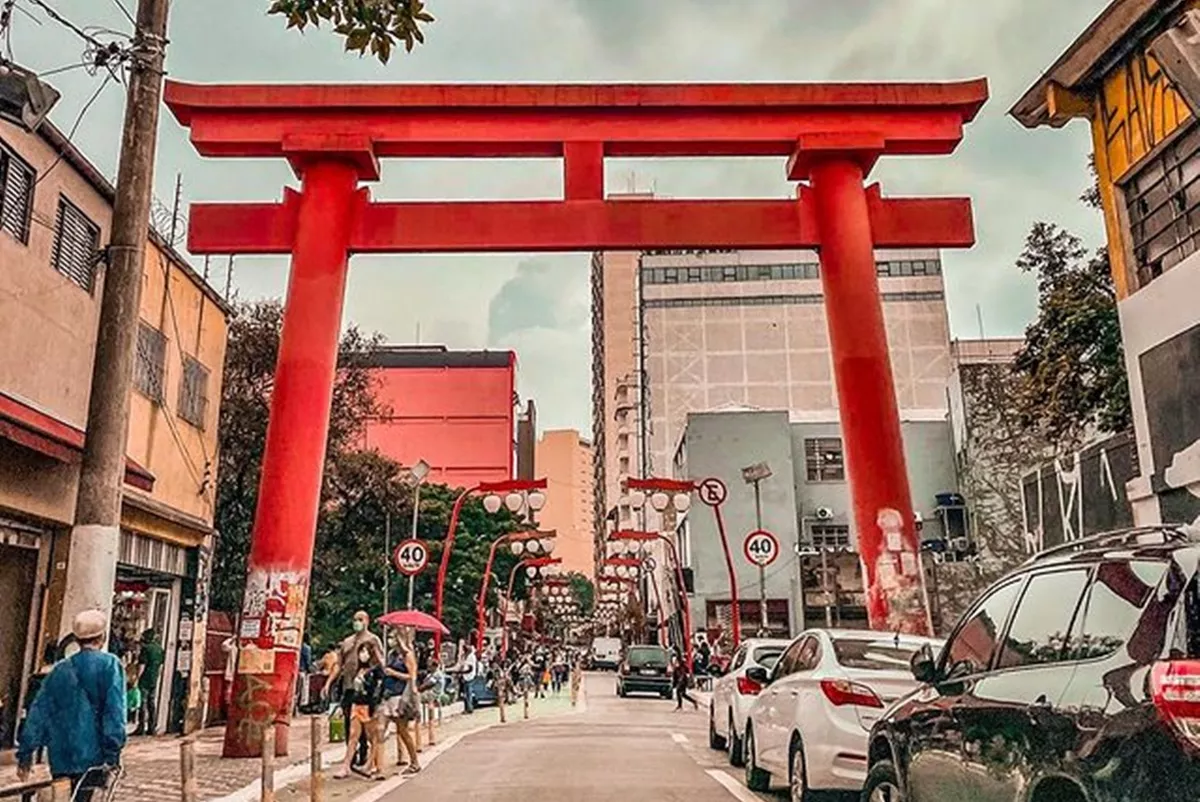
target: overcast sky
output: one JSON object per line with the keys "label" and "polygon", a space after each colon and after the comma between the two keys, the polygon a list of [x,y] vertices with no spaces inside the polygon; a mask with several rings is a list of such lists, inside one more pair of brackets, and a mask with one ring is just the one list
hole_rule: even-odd
{"label": "overcast sky", "polygon": [[[888,194],[966,194],[975,200],[979,244],[971,251],[945,254],[952,330],[957,336],[978,336],[976,305],[981,306],[988,336],[1019,334],[1034,312],[1033,286],[1013,266],[1029,225],[1038,218],[1060,222],[1096,244],[1102,240],[1101,222],[1076,200],[1086,184],[1087,129],[1082,123],[1061,131],[1026,132],[1004,113],[1104,6],[1108,0],[838,0],[425,0],[438,22],[429,28],[427,44],[385,66],[341,52],[341,41],[323,30],[300,36],[264,14],[267,0],[175,0],[167,68],[172,77],[190,81],[563,82],[904,80],[990,78],[993,98],[951,158],[890,160],[875,171]],[[503,347],[518,351],[520,393],[537,401],[541,427],[590,429],[590,368],[587,254],[355,258],[344,319],[396,342],[437,342],[460,348]],[[374,197],[390,199],[551,198],[562,190],[558,167],[550,162],[388,163]],[[275,200],[292,177],[283,162],[205,161],[194,155],[181,128],[164,112],[156,182],[159,197],[168,202],[182,173],[184,200]],[[608,189],[652,189],[676,197],[788,197],[781,161],[748,162],[618,162],[608,165]],[[42,72],[80,61],[82,43],[62,27],[17,14],[12,43],[15,60]],[[124,92],[110,84],[78,127],[77,144],[107,175],[114,175]],[[243,299],[283,295],[286,262],[262,258],[239,260],[231,283]],[[75,69],[49,79],[65,95],[52,119],[68,130],[101,80]],[[129,29],[116,0],[46,0],[77,24]],[[224,290],[224,267],[213,265],[213,283]]]}

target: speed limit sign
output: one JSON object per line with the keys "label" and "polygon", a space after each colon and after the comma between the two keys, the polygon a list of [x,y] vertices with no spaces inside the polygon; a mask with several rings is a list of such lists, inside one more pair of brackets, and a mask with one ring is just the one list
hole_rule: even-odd
{"label": "speed limit sign", "polygon": [[429,555],[428,550],[425,544],[420,540],[410,539],[399,543],[393,553],[393,560],[396,568],[400,573],[410,576],[420,573],[427,566]]}
{"label": "speed limit sign", "polygon": [[744,552],[747,559],[752,563],[760,567],[764,567],[774,562],[778,556],[780,549],[779,541],[773,533],[765,530],[755,530],[748,534],[744,542]]}

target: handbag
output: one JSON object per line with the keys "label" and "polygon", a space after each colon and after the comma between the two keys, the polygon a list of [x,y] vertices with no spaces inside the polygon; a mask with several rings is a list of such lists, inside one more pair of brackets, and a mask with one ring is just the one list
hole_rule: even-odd
{"label": "handbag", "polygon": [[400,696],[397,707],[397,714],[400,719],[404,721],[411,721],[417,719],[420,713],[418,696],[417,696],[415,683],[410,681],[406,685],[404,690]]}

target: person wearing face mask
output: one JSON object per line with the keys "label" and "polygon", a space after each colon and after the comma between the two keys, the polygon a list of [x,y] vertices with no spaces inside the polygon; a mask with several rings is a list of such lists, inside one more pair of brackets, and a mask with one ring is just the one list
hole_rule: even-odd
{"label": "person wearing face mask", "polygon": [[[341,694],[341,706],[344,718],[348,725],[352,723],[352,716],[355,700],[359,695],[355,690],[355,682],[360,676],[360,669],[382,668],[384,661],[383,647],[379,638],[368,630],[370,619],[365,611],[360,610],[354,614],[352,623],[353,633],[342,641],[339,647],[339,663],[337,669],[327,677],[324,691],[327,696],[335,681],[340,680]],[[358,728],[361,733],[357,740],[357,747],[352,766],[365,766],[369,753],[369,744],[365,728]],[[360,665],[360,651],[367,657],[367,665]],[[373,705],[369,705],[371,717],[375,713]],[[355,744],[356,740],[348,740],[348,744]]]}

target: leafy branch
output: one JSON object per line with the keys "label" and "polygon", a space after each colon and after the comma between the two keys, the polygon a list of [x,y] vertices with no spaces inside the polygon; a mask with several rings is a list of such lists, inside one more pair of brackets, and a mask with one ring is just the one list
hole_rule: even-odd
{"label": "leafy branch", "polygon": [[365,55],[368,51],[382,63],[387,64],[395,46],[402,42],[406,52],[411,52],[417,44],[426,41],[422,26],[435,22],[435,18],[426,10],[424,0],[273,0],[267,13],[287,17],[287,27],[303,31],[308,27],[320,28],[323,22],[332,25],[334,32],[344,38],[346,50]]}

